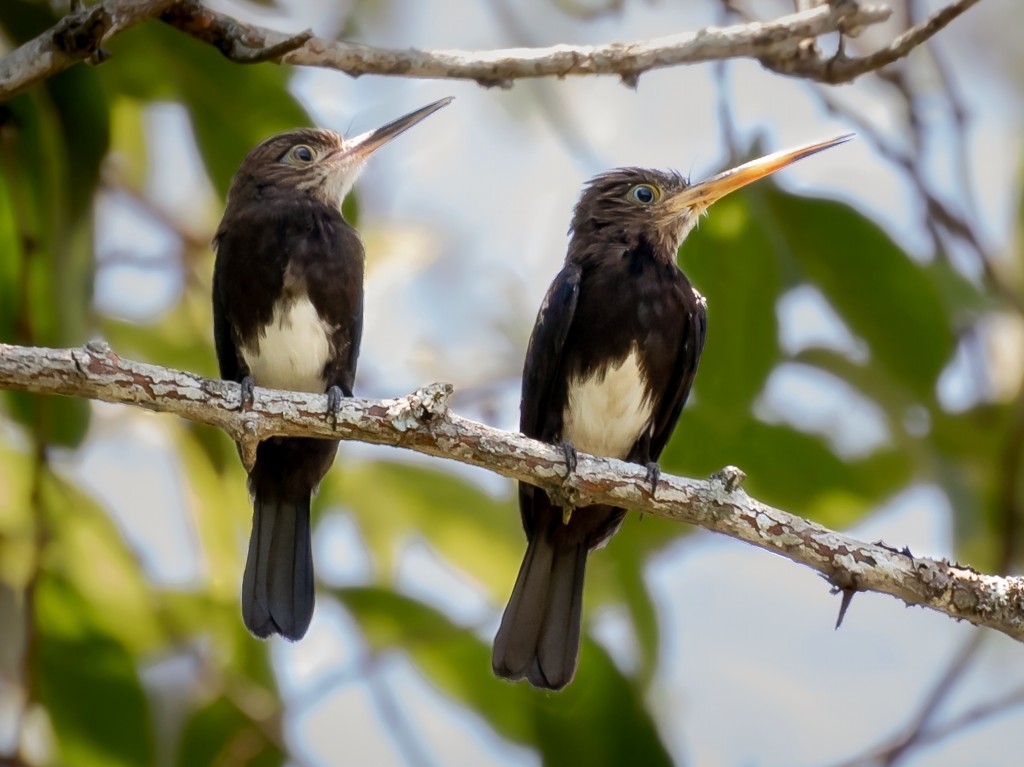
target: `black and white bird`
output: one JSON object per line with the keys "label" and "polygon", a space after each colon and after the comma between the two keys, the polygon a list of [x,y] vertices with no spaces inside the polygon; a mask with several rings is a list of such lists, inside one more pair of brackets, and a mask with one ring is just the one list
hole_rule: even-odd
{"label": "black and white bird", "polygon": [[[563,446],[570,473],[574,467],[576,451],[647,465],[653,493],[659,472],[657,462],[675,426],[692,385],[706,337],[706,303],[676,264],[677,249],[710,205],[727,194],[807,156],[848,140],[846,136],[766,156],[693,185],[675,173],[634,168],[617,169],[595,177],[585,188],[573,213],[567,257],[541,305],[529,344],[523,376],[520,429],[527,436]],[[602,505],[563,510],[539,488],[520,482],[519,505],[529,545],[494,642],[492,663],[496,675],[513,680],[525,678],[534,686],[558,690],[570,683],[576,670],[580,640],[584,574],[588,553],[605,542],[620,527],[626,509]]]}
{"label": "black and white bird", "polygon": [[[269,137],[250,152],[232,180],[224,215],[213,241],[216,255],[213,284],[214,338],[222,378],[242,383],[244,399],[251,401],[254,386],[305,392],[328,393],[330,407],[336,410],[342,397],[352,396],[362,329],[364,252],[358,232],[342,216],[340,206],[372,152],[448,103],[450,98],[428,105],[378,129],[349,139],[327,129],[301,129]],[[259,444],[248,481],[255,511],[242,588],[242,611],[245,624],[259,638],[277,633],[295,641],[306,633],[315,605],[309,505],[313,492],[332,464],[338,443],[331,440],[274,437]]]}

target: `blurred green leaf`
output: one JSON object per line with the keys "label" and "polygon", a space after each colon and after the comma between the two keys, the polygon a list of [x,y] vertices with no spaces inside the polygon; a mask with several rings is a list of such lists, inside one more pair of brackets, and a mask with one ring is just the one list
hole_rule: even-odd
{"label": "blurred green leaf", "polygon": [[29,40],[42,33],[57,22],[59,17],[51,7],[49,3],[30,0],[5,0],[0,6],[0,22],[5,32],[17,45]]}
{"label": "blurred green leaf", "polygon": [[181,767],[197,767],[201,765],[234,765],[250,767],[278,767],[286,762],[287,756],[277,743],[272,740],[264,728],[268,726],[266,722],[256,723],[225,698],[218,698],[195,713],[186,724],[182,736],[176,762]]}
{"label": "blurred green leaf", "polygon": [[497,596],[504,599],[510,592],[525,546],[518,513],[510,498],[495,499],[439,465],[437,469],[410,464],[384,461],[350,464],[339,461],[339,468],[330,474],[321,491],[321,503],[337,502],[353,510],[371,549],[388,570],[397,545],[414,533],[426,539],[445,559],[475,578]]}
{"label": "blurred green leaf", "polygon": [[105,317],[101,324],[104,337],[119,354],[130,358],[183,370],[210,377],[219,377],[212,340],[212,306],[209,292],[193,290],[183,295],[173,307],[151,323],[134,323]]}
{"label": "blurred green leaf", "polygon": [[155,758],[153,736],[148,704],[138,676],[133,656],[121,645],[105,635],[95,632],[89,621],[89,612],[80,595],[68,581],[58,577],[43,577],[36,585],[37,619],[33,676],[39,699],[48,711],[58,743],[62,765],[109,767],[152,764]]}
{"label": "blurred green leaf", "polygon": [[1003,505],[1007,481],[1020,481],[1019,473],[1006,466],[1011,435],[1017,417],[1011,404],[983,404],[962,413],[934,412],[930,432],[932,479],[948,493],[952,508],[959,554],[972,565],[984,571],[994,569],[1005,544],[1006,526],[1005,509]]}
{"label": "blurred green leaf", "polygon": [[248,494],[245,473],[237,459],[221,471],[211,462],[199,432],[183,425],[175,433],[175,441],[182,467],[188,479],[191,490],[188,509],[206,569],[210,595],[219,599],[222,607],[232,613],[233,621],[239,618],[239,587],[251,522],[252,508]]}
{"label": "blurred green leaf", "polygon": [[936,287],[939,296],[954,327],[965,324],[978,318],[982,312],[998,310],[1000,305],[996,296],[986,292],[978,285],[955,269],[947,259],[937,258],[931,262],[921,266]]}
{"label": "blurred green leaf", "polygon": [[224,199],[233,175],[250,149],[269,135],[311,124],[309,116],[287,89],[290,69],[269,63],[242,67],[228,60],[214,48],[191,38],[165,25],[147,24],[132,28],[109,45],[116,56],[101,69],[109,87],[141,99],[173,99],[182,102],[189,112],[200,154],[220,199]]}
{"label": "blurred green leaf", "polygon": [[66,480],[47,472],[41,485],[40,501],[46,510],[46,521],[52,530],[47,551],[49,571],[66,580],[74,590],[83,607],[90,611],[89,623],[98,632],[110,637],[128,650],[142,652],[156,647],[163,638],[153,607],[154,597],[139,562],[110,518],[90,497]]}
{"label": "blurred green leaf", "polygon": [[868,342],[872,360],[886,367],[922,400],[931,401],[936,380],[954,350],[953,328],[932,275],[937,272],[912,261],[877,224],[872,222],[847,205],[827,200],[798,197],[765,185],[760,192],[781,241],[809,280],[821,290],[853,332]]}
{"label": "blurred green leaf", "polygon": [[[92,200],[101,162],[109,142],[107,104],[91,70],[76,66],[48,80],[44,87],[21,94],[6,105],[0,120],[0,241],[7,245],[0,254],[0,272],[5,276],[3,293],[8,295],[0,314],[0,339],[34,345],[63,346],[81,342],[87,332],[92,286]],[[74,446],[83,438],[89,422],[89,403],[75,398],[44,398],[8,393],[5,397],[13,415],[46,443]]]}
{"label": "blurred green leaf", "polygon": [[672,763],[644,706],[643,700],[633,683],[621,675],[605,652],[598,645],[585,640],[576,679],[565,691],[553,694],[497,679],[490,673],[490,647],[467,629],[457,626],[435,609],[392,592],[373,588],[335,590],[336,594],[357,619],[368,640],[377,651],[398,647],[408,653],[442,692],[482,715],[503,736],[538,747],[545,764],[621,765],[626,764],[667,765]]}
{"label": "blurred green leaf", "polygon": [[[645,563],[650,552],[634,544],[632,533],[643,525],[650,527],[646,518],[635,519],[635,515],[630,515],[633,519],[628,532],[623,529],[599,556],[603,559],[607,558],[612,563],[614,579],[623,596],[638,643],[639,657],[639,679],[642,687],[647,688],[655,676],[659,656],[660,636],[657,612],[644,578]],[[660,541],[661,544],[674,539],[675,535],[686,532],[685,526],[674,524],[677,529]]]}
{"label": "blurred green leaf", "polygon": [[799,352],[791,358],[793,362],[809,365],[829,373],[852,386],[886,411],[890,428],[900,429],[902,419],[906,417],[908,409],[917,406],[917,399],[884,368],[868,363],[855,362],[845,355],[829,349],[809,348]]}
{"label": "blurred green leaf", "polygon": [[811,516],[824,524],[849,525],[868,509],[903,486],[911,477],[912,461],[898,449],[882,449],[864,458],[845,460],[835,454],[823,437],[803,433],[787,426],[767,424],[750,417],[736,433],[722,437],[717,429],[717,413],[710,412],[699,405],[684,412],[679,430],[688,437],[672,439],[661,464],[666,468],[683,467],[693,476],[706,477],[727,465],[738,465],[748,474],[744,488],[758,499],[803,516]]}
{"label": "blurred green leaf", "polygon": [[685,271],[708,302],[708,322],[707,341],[694,386],[695,396],[704,407],[715,410],[718,431],[727,433],[739,428],[779,356],[775,307],[781,288],[778,262],[772,255],[774,243],[752,210],[747,195],[736,195],[716,204],[713,214],[701,222],[700,229],[689,236],[681,251]]}

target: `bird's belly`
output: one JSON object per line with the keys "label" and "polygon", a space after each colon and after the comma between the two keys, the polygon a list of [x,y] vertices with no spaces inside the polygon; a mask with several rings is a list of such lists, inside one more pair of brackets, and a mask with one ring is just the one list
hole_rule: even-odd
{"label": "bird's belly", "polygon": [[275,305],[271,322],[259,330],[253,342],[242,346],[242,353],[255,384],[263,387],[306,392],[321,392],[325,391],[324,368],[331,350],[330,337],[332,330],[320,317],[316,309],[306,295],[285,304],[280,302]]}
{"label": "bird's belly", "polygon": [[572,443],[577,450],[599,456],[625,459],[635,443],[649,426],[652,410],[647,383],[640,366],[636,347],[621,362],[596,371],[587,378],[574,377],[569,382],[566,405],[563,414],[563,438]]}

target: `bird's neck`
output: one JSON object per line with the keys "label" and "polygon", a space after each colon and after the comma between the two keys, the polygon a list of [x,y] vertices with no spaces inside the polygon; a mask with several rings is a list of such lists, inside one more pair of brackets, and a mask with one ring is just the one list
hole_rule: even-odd
{"label": "bird's neck", "polygon": [[656,231],[638,233],[605,229],[573,231],[569,244],[567,261],[585,266],[604,264],[610,259],[626,256],[676,268],[677,243],[674,238],[667,237]]}

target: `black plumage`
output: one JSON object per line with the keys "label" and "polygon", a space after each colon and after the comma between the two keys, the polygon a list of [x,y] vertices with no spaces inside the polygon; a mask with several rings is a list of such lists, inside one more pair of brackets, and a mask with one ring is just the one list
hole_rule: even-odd
{"label": "black plumage", "polygon": [[[213,283],[214,335],[221,376],[243,384],[243,397],[251,397],[253,386],[329,394],[331,406],[337,407],[341,397],[352,397],[362,330],[364,251],[358,232],[341,216],[340,205],[371,152],[449,102],[450,98],[422,108],[379,129],[347,140],[330,130],[304,129],[273,136],[252,150],[233,179],[224,215],[215,237],[216,258]],[[255,513],[242,587],[242,609],[245,625],[259,638],[278,633],[292,640],[304,636],[314,608],[314,584],[310,529],[310,498],[334,460],[337,440],[273,437],[259,444],[248,478]]]}
{"label": "black plumage", "polygon": [[[653,490],[659,471],[657,462],[672,433],[693,384],[706,336],[706,303],[676,264],[677,249],[707,207],[725,194],[801,158],[843,141],[847,136],[772,155],[691,186],[678,174],[634,168],[619,169],[594,178],[584,190],[574,212],[566,262],[550,287],[540,309],[526,355],[523,377],[520,428],[525,435],[563,446],[571,466],[576,450],[646,465]],[[564,510],[541,489],[520,482],[519,505],[529,545],[495,640],[492,662],[495,674],[513,680],[525,678],[534,686],[558,690],[571,681],[576,669],[580,640],[584,575],[589,552],[603,544],[621,525],[626,509],[601,505]]]}

